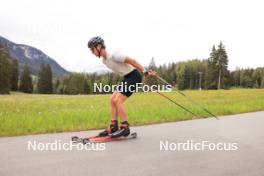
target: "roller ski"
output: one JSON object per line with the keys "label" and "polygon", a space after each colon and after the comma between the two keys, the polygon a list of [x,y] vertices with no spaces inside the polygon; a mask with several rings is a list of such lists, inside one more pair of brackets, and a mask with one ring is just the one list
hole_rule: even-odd
{"label": "roller ski", "polygon": [[133,139],[137,137],[137,133],[132,133],[130,134],[129,124],[126,122],[121,123],[121,125],[119,129],[117,121],[112,121],[109,127],[105,130],[101,132],[96,136],[89,137],[85,138],[80,138],[76,136],[73,136],[72,139],[73,142],[77,142],[85,144],[88,143],[101,143],[115,141],[125,140],[129,139]]}

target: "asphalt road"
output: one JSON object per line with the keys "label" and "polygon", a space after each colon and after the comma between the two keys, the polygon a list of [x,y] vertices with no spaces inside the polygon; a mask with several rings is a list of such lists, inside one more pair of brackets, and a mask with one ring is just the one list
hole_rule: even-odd
{"label": "asphalt road", "polygon": [[[70,138],[75,135],[84,136],[95,135],[99,131],[94,131],[67,133],[63,133],[0,138],[0,176],[29,176],[48,175],[57,176],[61,175],[68,176],[73,175],[84,176],[101,176],[105,175],[110,176],[159,176],[163,175],[170,176],[233,176],[237,175],[242,176],[264,176],[264,112],[249,113],[222,117],[218,121],[212,118],[170,123],[136,127],[130,128],[134,131],[138,133],[138,138],[130,140],[114,142],[97,145],[88,145],[86,150],[81,150],[83,145],[73,147],[71,151],[67,146],[70,142]],[[41,151],[46,143],[51,143],[47,151]],[[192,144],[200,147],[187,150],[187,143],[190,147]],[[39,147],[37,151],[33,151],[34,140]],[[68,151],[58,149],[63,145]],[[167,141],[169,151],[164,150]],[[215,146],[223,146],[218,150],[214,149]],[[203,146],[204,150],[200,149],[202,144],[209,144]],[[57,149],[54,143],[57,141]]]}

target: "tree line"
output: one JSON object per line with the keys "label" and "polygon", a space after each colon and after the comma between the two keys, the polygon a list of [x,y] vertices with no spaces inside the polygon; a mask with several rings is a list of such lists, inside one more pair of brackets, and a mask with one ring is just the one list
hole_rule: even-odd
{"label": "tree line", "polygon": [[[213,46],[208,59],[200,60],[196,59],[174,63],[172,63],[156,66],[154,58],[152,58],[148,67],[157,71],[157,73],[171,84],[181,90],[188,89],[228,89],[232,87],[251,88],[264,88],[264,67],[260,67],[255,69],[249,68],[237,68],[233,71],[228,70],[228,56],[224,45],[220,42],[218,46]],[[117,85],[123,78],[111,72],[103,74],[72,73],[63,77],[57,77],[53,76],[51,68],[49,64],[41,64],[38,75],[32,75],[31,70],[29,65],[20,65],[16,59],[11,58],[7,50],[4,46],[0,46],[0,94],[7,94],[11,91],[19,91],[27,93],[56,94],[97,94],[93,90],[94,83],[101,83],[104,85]],[[148,85],[163,84],[154,77],[145,77],[143,83]]]}

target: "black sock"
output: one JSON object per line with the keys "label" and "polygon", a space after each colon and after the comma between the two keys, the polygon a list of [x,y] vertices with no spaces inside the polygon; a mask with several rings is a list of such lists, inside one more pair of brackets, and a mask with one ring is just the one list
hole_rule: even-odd
{"label": "black sock", "polygon": [[128,124],[128,121],[122,121],[124,122],[120,122],[123,124]]}

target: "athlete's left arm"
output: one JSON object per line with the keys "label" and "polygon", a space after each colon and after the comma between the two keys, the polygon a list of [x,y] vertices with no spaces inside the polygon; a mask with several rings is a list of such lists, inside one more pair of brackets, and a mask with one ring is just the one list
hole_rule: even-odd
{"label": "athlete's left arm", "polygon": [[132,65],[134,67],[139,70],[139,71],[144,72],[144,67],[134,59],[130,58],[131,57],[126,57],[124,63]]}

